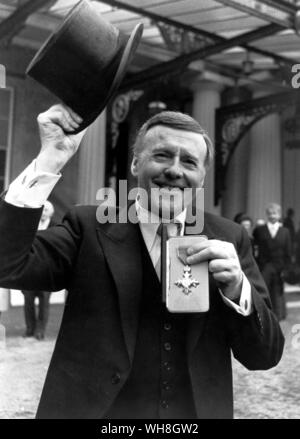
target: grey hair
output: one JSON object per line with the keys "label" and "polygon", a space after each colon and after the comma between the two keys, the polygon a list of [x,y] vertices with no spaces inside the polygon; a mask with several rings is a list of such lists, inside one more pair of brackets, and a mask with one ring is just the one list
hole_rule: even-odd
{"label": "grey hair", "polygon": [[139,130],[137,134],[136,139],[133,145],[133,152],[136,157],[141,153],[143,146],[143,141],[146,134],[150,129],[156,126],[165,126],[170,128],[193,132],[197,133],[202,135],[205,141],[207,148],[207,152],[204,164],[206,168],[210,168],[209,167],[213,161],[214,155],[214,146],[208,134],[195,119],[188,115],[180,112],[170,111],[163,111],[153,116],[145,122]]}

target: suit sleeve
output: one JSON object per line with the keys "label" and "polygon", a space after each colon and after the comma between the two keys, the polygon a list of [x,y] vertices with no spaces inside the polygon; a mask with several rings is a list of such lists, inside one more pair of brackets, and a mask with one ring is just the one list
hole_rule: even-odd
{"label": "suit sleeve", "polygon": [[1,200],[0,205],[0,283],[2,287],[18,289],[56,291],[68,287],[68,282],[74,261],[77,254],[78,244],[80,239],[79,228],[74,210],[67,214],[62,223],[45,231],[37,232],[39,220],[42,212],[42,208],[23,208],[14,206]]}
{"label": "suit sleeve", "polygon": [[228,308],[224,310],[225,316],[231,347],[234,357],[250,370],[261,369],[268,369],[275,366],[279,361],[282,355],[284,343],[284,338],[278,321],[271,309],[271,305],[267,288],[254,260],[252,255],[252,251],[250,242],[246,232],[241,229],[241,235],[238,241],[238,252],[242,268],[251,285],[251,291],[253,307],[253,311],[251,315],[247,317],[241,316]]}

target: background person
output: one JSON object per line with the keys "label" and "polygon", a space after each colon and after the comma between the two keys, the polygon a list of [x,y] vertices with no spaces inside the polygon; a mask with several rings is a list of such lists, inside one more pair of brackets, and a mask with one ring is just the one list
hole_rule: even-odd
{"label": "background person", "polygon": [[286,318],[286,306],[285,302],[283,281],[282,277],[284,270],[288,269],[291,262],[291,241],[288,229],[282,226],[281,219],[281,205],[274,203],[270,203],[266,208],[267,224],[256,228],[253,233],[255,243],[258,252],[257,261],[270,293],[271,300],[274,311],[280,321]]}
{"label": "background person", "polygon": [[[40,340],[44,339],[46,326],[49,318],[49,308],[50,292],[41,290],[23,290],[24,300],[24,310],[26,329],[23,337],[30,337],[35,336],[36,339]],[[44,205],[41,217],[38,226],[38,230],[45,230],[53,225],[51,221],[55,211],[52,203],[47,200]],[[38,300],[38,313],[36,316],[35,301],[36,297]]]}

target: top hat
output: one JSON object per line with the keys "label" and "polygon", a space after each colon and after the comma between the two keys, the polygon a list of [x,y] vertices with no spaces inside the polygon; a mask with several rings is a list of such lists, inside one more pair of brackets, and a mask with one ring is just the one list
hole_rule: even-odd
{"label": "top hat", "polygon": [[84,119],[77,132],[82,130],[92,123],[103,110],[119,86],[125,74],[130,61],[136,50],[142,35],[143,27],[141,23],[134,28],[129,37],[121,32],[114,26],[102,18],[98,2],[93,2],[82,0],[71,10],[63,22],[44,44],[35,56],[27,68],[26,73],[42,84],[79,115]]}

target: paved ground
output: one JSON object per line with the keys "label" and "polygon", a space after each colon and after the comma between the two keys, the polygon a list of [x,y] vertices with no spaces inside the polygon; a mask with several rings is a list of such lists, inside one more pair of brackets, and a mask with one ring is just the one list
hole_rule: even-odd
{"label": "paved ground", "polygon": [[[48,330],[47,339],[42,342],[32,339],[23,339],[23,317],[21,308],[14,308],[3,315],[2,321],[7,329],[6,348],[0,344],[0,419],[29,419],[34,417],[45,376],[54,345],[57,332],[62,313],[62,305],[52,305]],[[234,365],[235,413],[235,417],[245,419],[268,418],[277,419],[281,418],[288,419],[300,418],[300,308],[290,308],[288,318],[282,325],[283,330],[286,336],[286,346],[282,360],[277,367],[269,371],[249,372],[235,361]],[[291,332],[298,330],[298,335]]]}

